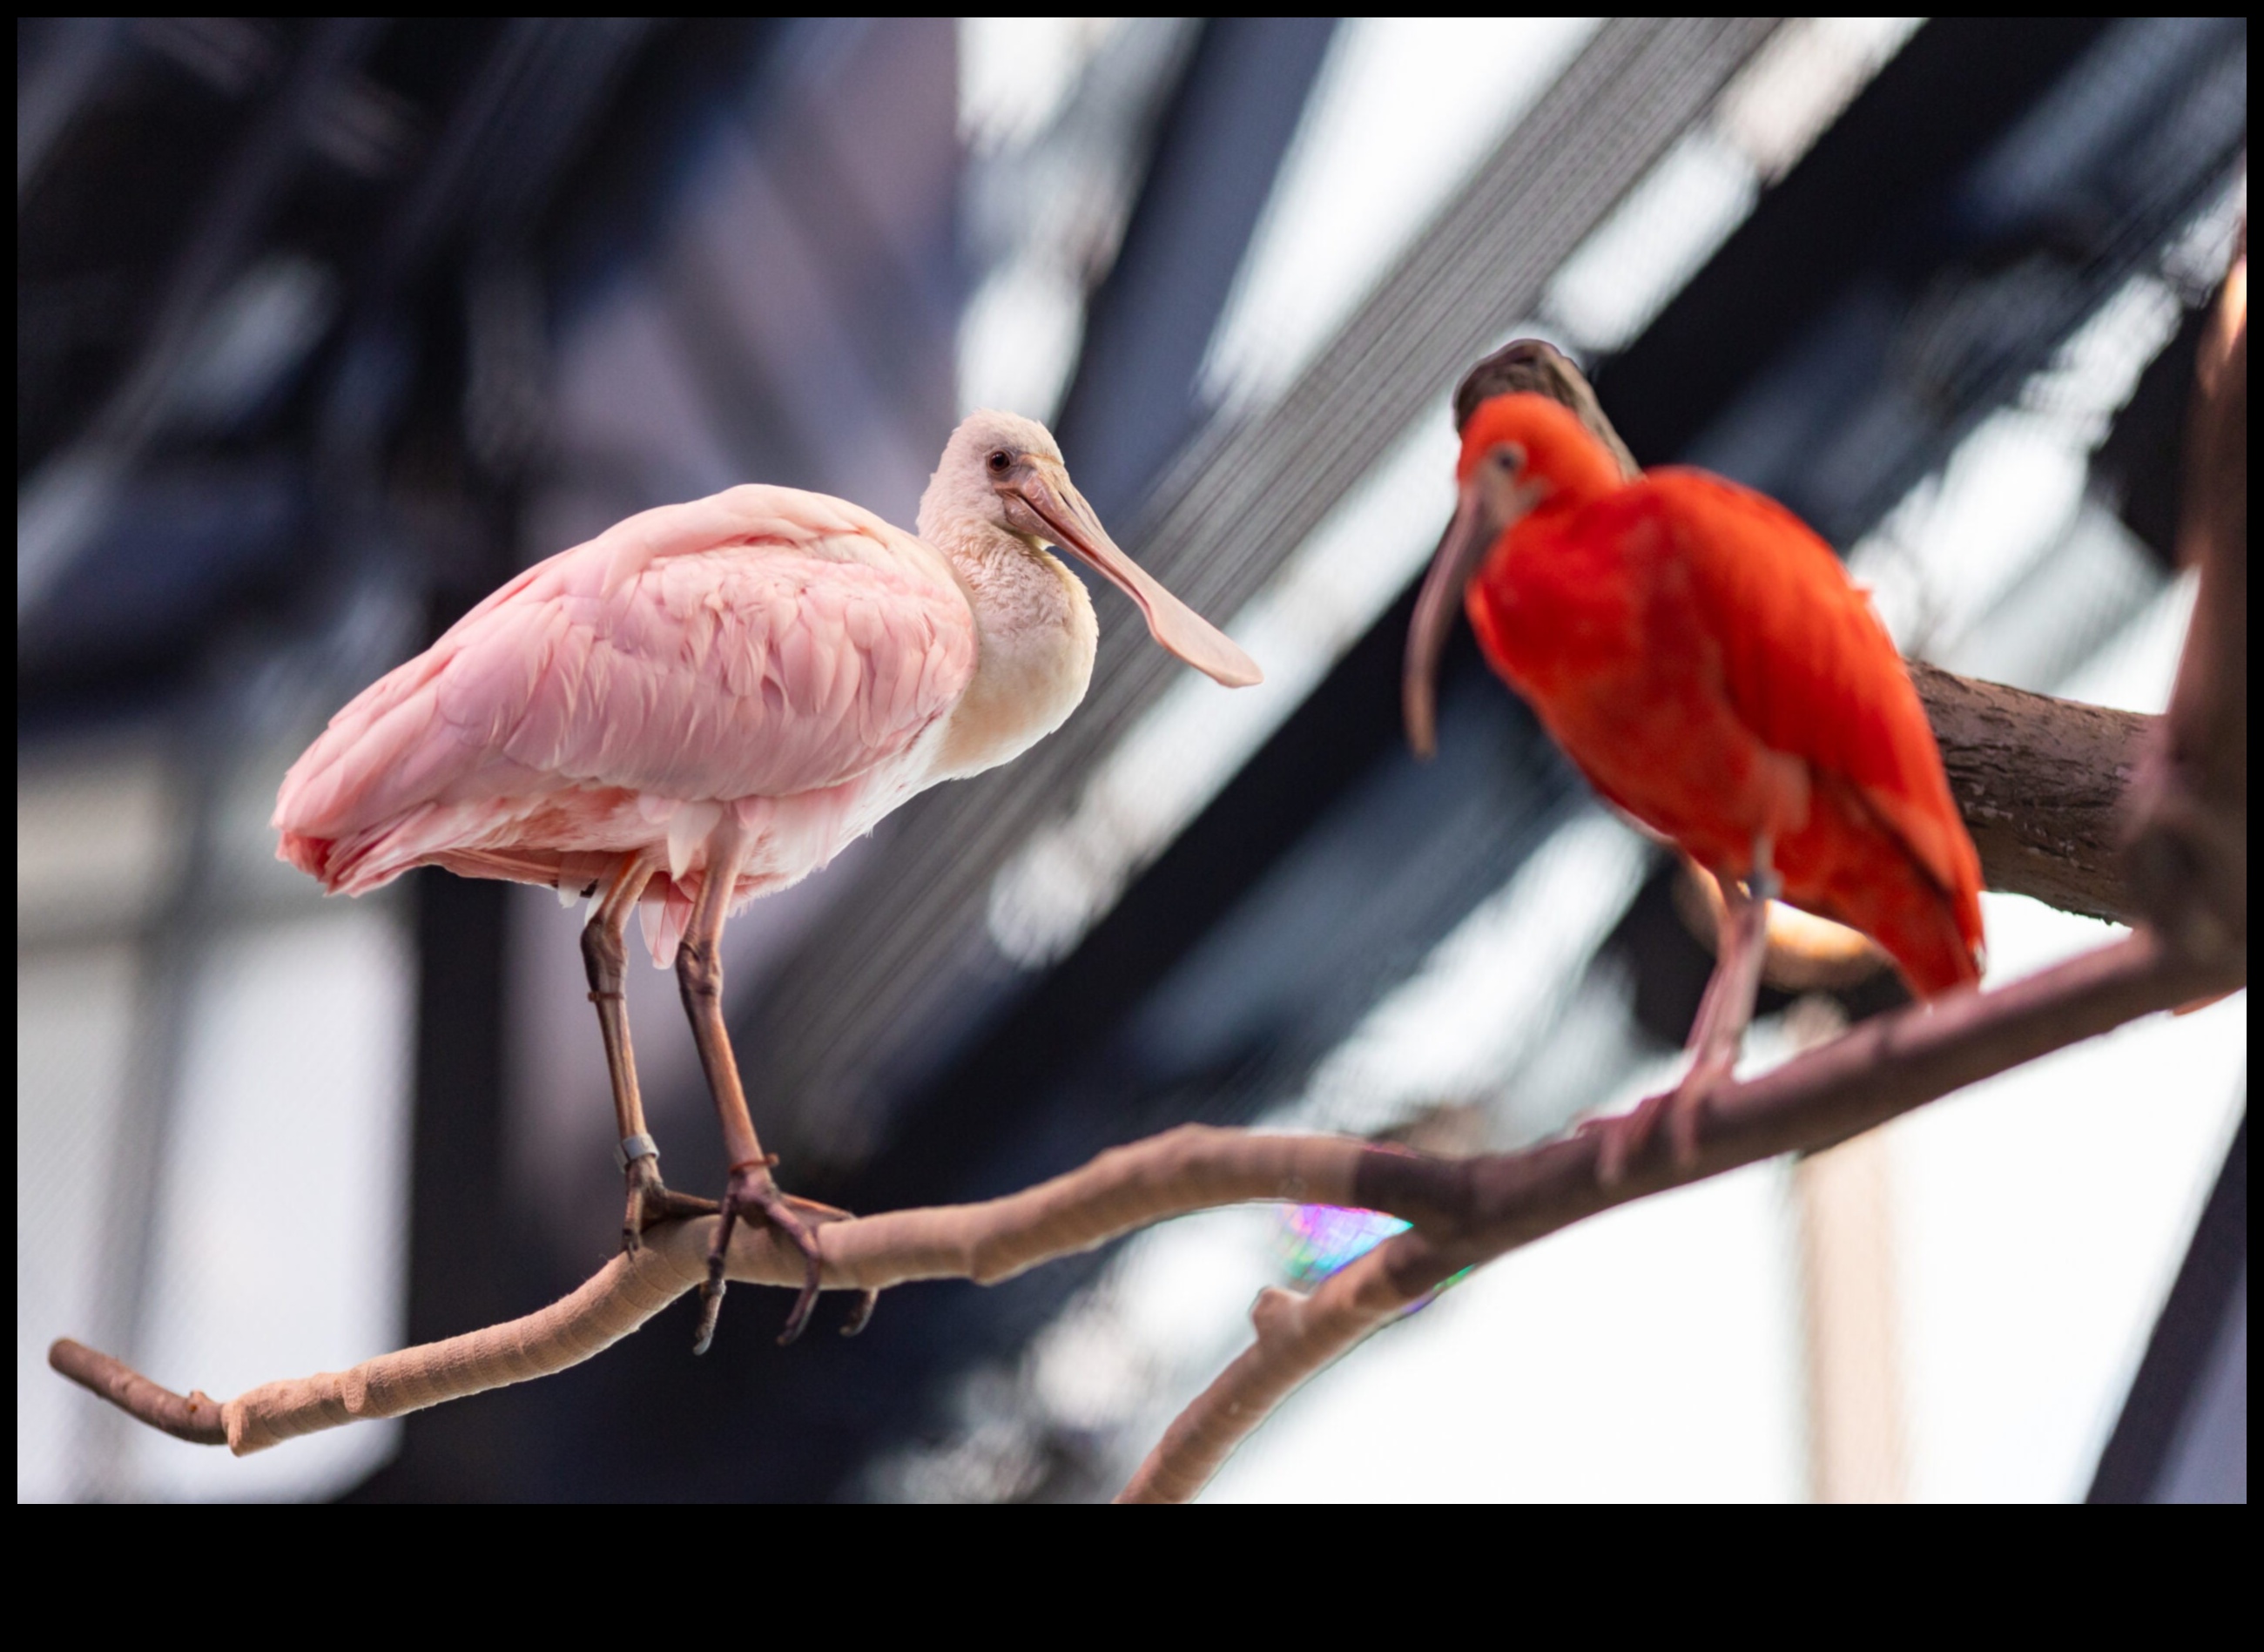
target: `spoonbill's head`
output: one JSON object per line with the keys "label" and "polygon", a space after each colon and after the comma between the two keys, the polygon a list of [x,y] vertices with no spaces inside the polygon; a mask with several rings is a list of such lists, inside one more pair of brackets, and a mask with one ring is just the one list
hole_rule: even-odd
{"label": "spoonbill's head", "polygon": [[1444,645],[1470,584],[1512,528],[1535,508],[1560,495],[1583,500],[1610,491],[1622,480],[1618,464],[1570,408],[1543,394],[1521,391],[1491,397],[1477,406],[1463,426],[1456,510],[1432,560],[1411,622],[1404,668],[1403,706],[1409,740],[1419,755],[1428,757],[1435,748],[1435,680]]}
{"label": "spoonbill's head", "polygon": [[921,504],[918,526],[923,537],[935,538],[950,528],[971,521],[982,523],[1034,548],[1052,543],[1078,557],[1125,592],[1139,606],[1155,641],[1176,657],[1227,687],[1252,686],[1262,680],[1262,672],[1244,651],[1147,574],[1117,546],[1071,481],[1057,444],[1044,426],[1019,415],[982,409],[968,416],[954,432]]}

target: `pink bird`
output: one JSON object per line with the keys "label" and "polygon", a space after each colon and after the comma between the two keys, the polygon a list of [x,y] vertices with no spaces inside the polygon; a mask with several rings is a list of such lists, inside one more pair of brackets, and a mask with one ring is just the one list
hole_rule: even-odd
{"label": "pink bird", "polygon": [[632,516],[588,542],[530,567],[345,708],[284,778],[273,819],[280,857],[345,894],[366,893],[423,864],[596,898],[581,943],[608,1060],[628,1189],[622,1244],[633,1252],[648,1221],[715,1208],[666,1190],[642,1116],[622,993],[628,915],[642,906],[656,965],[674,964],[731,1163],[703,1295],[697,1349],[708,1347],[720,1306],[725,1251],[737,1218],[768,1220],[802,1251],[808,1277],[780,1342],[800,1334],[819,1289],[816,1224],[838,1212],[780,1192],[750,1116],[722,1015],[719,936],[730,910],[804,877],[918,791],[1008,761],[1060,725],[1085,694],[1098,627],[1086,589],[1045,546],[1070,549],[1131,596],[1162,647],[1230,688],[1261,680],[1249,657],[1124,556],[1070,482],[1057,446],[1041,425],[1011,414],[979,411],[954,433],[919,506],[917,538],[840,499],[752,484]]}

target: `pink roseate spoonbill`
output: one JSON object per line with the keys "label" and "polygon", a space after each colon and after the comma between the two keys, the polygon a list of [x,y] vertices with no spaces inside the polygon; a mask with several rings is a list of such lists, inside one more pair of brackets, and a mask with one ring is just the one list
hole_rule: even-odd
{"label": "pink roseate spoonbill", "polygon": [[1773,499],[1702,470],[1660,468],[1628,478],[1615,455],[1560,401],[1523,389],[1489,397],[1469,414],[1458,466],[1459,503],[1419,594],[1406,655],[1404,697],[1410,741],[1426,756],[1433,746],[1435,672],[1455,608],[1465,608],[1485,655],[1603,797],[1683,849],[1717,879],[1728,905],[1716,968],[1690,1037],[1694,1065],[1675,1090],[1606,1125],[1601,1171],[1612,1180],[1665,1111],[1673,1123],[1678,1157],[1689,1159],[1703,1096],[1731,1072],[1752,1012],[1765,948],[1767,903],[1775,897],[1871,935],[1922,998],[1977,983],[1982,938],[1979,860],[1958,814],[1922,704],[1885,627],[1823,540]]}
{"label": "pink roseate spoonbill", "polygon": [[667,1190],[643,1119],[622,993],[627,918],[641,908],[656,965],[674,964],[731,1164],[705,1284],[697,1349],[708,1346],[723,1291],[724,1254],[737,1219],[773,1223],[807,1258],[807,1280],[780,1340],[791,1343],[805,1324],[820,1282],[816,1225],[840,1213],[780,1192],[753,1125],[722,1017],[720,935],[729,913],[751,898],[796,883],[924,788],[1005,763],[1060,725],[1085,694],[1098,626],[1085,587],[1045,547],[1071,550],[1132,596],[1160,645],[1224,685],[1254,685],[1261,673],[1237,645],[1174,598],[1119,549],[1070,481],[1056,443],[1040,424],[1008,413],[976,411],[954,431],[922,499],[915,538],[845,500],[778,486],[750,485],[632,516],[590,542],[528,568],[344,709],[285,777],[273,818],[280,857],[349,895],[376,889],[417,865],[555,887],[563,899],[594,898],[582,946],[608,1062],[627,1184],[622,1245],[633,1252],[648,1221],[715,1208]]}

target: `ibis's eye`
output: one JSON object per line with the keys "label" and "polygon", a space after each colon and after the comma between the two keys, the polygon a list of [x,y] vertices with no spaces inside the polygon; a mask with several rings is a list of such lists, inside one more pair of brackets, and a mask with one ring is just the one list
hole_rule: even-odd
{"label": "ibis's eye", "polygon": [[1006,450],[995,450],[989,455],[986,462],[990,472],[995,475],[1004,475],[1011,469],[1013,462],[1012,454]]}
{"label": "ibis's eye", "polygon": [[1525,452],[1520,444],[1506,443],[1495,448],[1491,455],[1492,464],[1505,475],[1514,475],[1522,469],[1526,459]]}

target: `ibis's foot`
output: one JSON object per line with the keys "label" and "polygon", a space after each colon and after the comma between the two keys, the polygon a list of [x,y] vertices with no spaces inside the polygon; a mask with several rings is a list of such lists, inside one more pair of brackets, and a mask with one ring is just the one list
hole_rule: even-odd
{"label": "ibis's foot", "polygon": [[1598,1137],[1597,1175],[1600,1185],[1607,1188],[1616,1186],[1623,1178],[1627,1165],[1642,1153],[1656,1129],[1658,1117],[1676,1092],[1667,1091],[1646,1096],[1627,1113],[1583,1121],[1578,1132]]}
{"label": "ibis's foot", "polygon": [[869,1322],[877,1304],[880,1293],[877,1289],[867,1288],[859,1292],[858,1299],[839,1331],[843,1337],[853,1337],[859,1335]]}
{"label": "ibis's foot", "polygon": [[1698,1127],[1705,1099],[1729,1073],[1730,1063],[1702,1060],[1694,1065],[1675,1088],[1648,1096],[1626,1114],[1584,1123],[1580,1129],[1599,1135],[1598,1179],[1605,1187],[1616,1185],[1623,1177],[1628,1166],[1644,1151],[1663,1119],[1667,1126],[1676,1169],[1686,1171],[1696,1164]]}
{"label": "ibis's foot", "polygon": [[779,1341],[782,1347],[798,1339],[815,1305],[820,1286],[821,1255],[815,1233],[815,1224],[795,1208],[811,1209],[809,1202],[792,1200],[780,1191],[770,1173],[770,1161],[759,1161],[733,1167],[722,1205],[715,1241],[708,1256],[708,1277],[701,1288],[701,1312],[694,1345],[694,1354],[705,1353],[711,1343],[724,1289],[726,1260],[732,1230],[741,1214],[759,1215],[800,1250],[805,1261],[805,1282]]}

